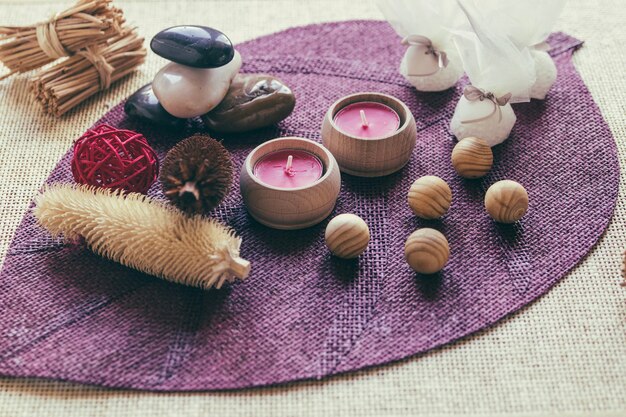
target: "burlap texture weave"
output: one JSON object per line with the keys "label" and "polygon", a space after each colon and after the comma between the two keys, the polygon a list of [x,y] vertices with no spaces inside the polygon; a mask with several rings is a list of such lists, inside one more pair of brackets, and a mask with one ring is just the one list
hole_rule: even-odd
{"label": "burlap texture weave", "polygon": [[[104,391],[63,384],[28,381],[27,389],[22,382],[6,382],[6,397],[11,415],[21,412],[26,413],[42,401],[47,401],[65,415],[78,406],[93,407],[91,414],[116,415],[127,406],[134,406],[165,415],[213,411],[225,414],[318,414],[323,412],[357,410],[362,414],[414,414],[419,409],[428,414],[440,412],[479,413],[485,411],[573,411],[622,410],[624,385],[623,318],[623,300],[617,287],[618,259],[605,264],[601,260],[578,279],[584,284],[586,274],[590,279],[588,292],[577,290],[557,302],[558,306],[534,320],[531,315],[563,288],[572,277],[531,308],[468,343],[464,343],[407,363],[365,372],[361,375],[337,378],[326,384],[305,383],[294,387],[207,396],[153,396],[142,394]],[[40,126],[21,123],[19,133],[20,138],[26,131],[32,137]],[[25,95],[21,100],[22,109],[31,107]],[[81,122],[72,120],[68,136]],[[596,251],[577,271],[584,268],[597,255]],[[8,166],[16,179],[19,166]],[[620,236],[616,233],[613,247],[620,247]],[[583,296],[581,307],[569,303]],[[510,340],[501,335],[501,328],[508,329]],[[41,180],[40,176],[31,185],[31,190],[36,189]],[[67,401],[64,390],[75,391]],[[56,390],[57,394],[39,394],[46,390]],[[611,228],[599,250],[611,236]],[[77,129],[82,131],[94,118]],[[12,145],[12,153],[23,150]],[[10,143],[3,131],[3,143]],[[584,53],[590,46],[587,38],[587,47],[578,53]],[[121,96],[131,93],[130,86]],[[24,212],[25,205],[19,211],[17,218]],[[29,401],[19,400],[27,394]],[[476,353],[474,360],[467,351]],[[606,280],[608,288],[601,292]],[[11,193],[11,186],[7,185],[7,193]],[[264,9],[271,3],[263,3]]]}

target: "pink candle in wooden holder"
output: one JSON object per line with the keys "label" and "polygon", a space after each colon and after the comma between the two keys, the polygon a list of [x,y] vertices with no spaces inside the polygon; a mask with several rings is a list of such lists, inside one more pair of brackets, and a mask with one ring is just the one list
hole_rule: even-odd
{"label": "pink candle in wooden holder", "polygon": [[317,181],[323,175],[324,167],[322,162],[315,154],[299,149],[282,149],[268,154],[259,159],[254,165],[253,170],[254,176],[264,183],[279,188],[292,189],[310,185]]}
{"label": "pink candle in wooden holder", "polygon": [[322,141],[335,157],[342,172],[363,177],[374,177],[388,175],[401,169],[409,160],[416,141],[417,131],[414,117],[406,105],[394,97],[380,93],[356,93],[342,98],[334,103],[327,112],[322,125]]}
{"label": "pink candle in wooden holder", "polygon": [[394,134],[398,130],[400,123],[400,116],[391,108],[381,103],[364,101],[350,104],[340,109],[334,117],[333,120],[338,129],[347,134],[362,139],[376,139]]}
{"label": "pink candle in wooden holder", "polygon": [[341,179],[338,165],[334,157],[324,146],[305,138],[287,137],[272,140],[259,145],[248,155],[241,169],[240,186],[242,196],[248,211],[252,217],[264,225],[278,229],[299,229],[312,226],[324,220],[333,210],[341,187]]}

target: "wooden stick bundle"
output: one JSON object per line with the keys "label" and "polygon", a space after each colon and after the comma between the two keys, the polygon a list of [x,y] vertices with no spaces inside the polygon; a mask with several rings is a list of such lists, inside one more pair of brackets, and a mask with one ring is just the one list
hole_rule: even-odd
{"label": "wooden stick bundle", "polygon": [[114,82],[129,74],[145,60],[146,50],[143,45],[143,38],[138,36],[134,30],[124,30],[122,34],[108,39],[104,43],[87,47],[65,60],[53,66],[42,71],[32,79],[32,86],[35,97],[41,104],[45,112],[56,116],[60,116],[86,99],[100,91],[106,89]]}
{"label": "wooden stick bundle", "polygon": [[79,0],[74,6],[56,15],[48,21],[28,26],[8,26],[0,27],[0,61],[12,71],[0,79],[1,80],[15,73],[25,72],[40,67],[61,57],[67,56],[87,46],[104,41],[110,37],[119,35],[122,31],[122,26],[125,21],[121,10],[112,6],[110,0]]}

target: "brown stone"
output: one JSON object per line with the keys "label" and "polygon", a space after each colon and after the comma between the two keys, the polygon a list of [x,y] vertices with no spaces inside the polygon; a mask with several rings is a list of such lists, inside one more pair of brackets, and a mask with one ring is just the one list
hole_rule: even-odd
{"label": "brown stone", "polygon": [[295,105],[295,97],[290,88],[277,78],[264,74],[239,74],[234,78],[226,95],[219,105],[210,112],[201,117],[209,129],[219,132],[233,133],[254,130],[277,123],[287,117],[292,112]]}

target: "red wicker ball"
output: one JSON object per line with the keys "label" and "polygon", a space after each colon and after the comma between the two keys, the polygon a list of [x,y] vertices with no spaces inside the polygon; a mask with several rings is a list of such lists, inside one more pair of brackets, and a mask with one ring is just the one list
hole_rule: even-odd
{"label": "red wicker ball", "polygon": [[159,165],[157,155],[147,142],[144,136],[134,131],[114,128],[106,124],[102,124],[88,131],[75,142],[71,165],[72,173],[77,183],[100,187],[125,190],[131,192],[146,193],[157,178]]}

